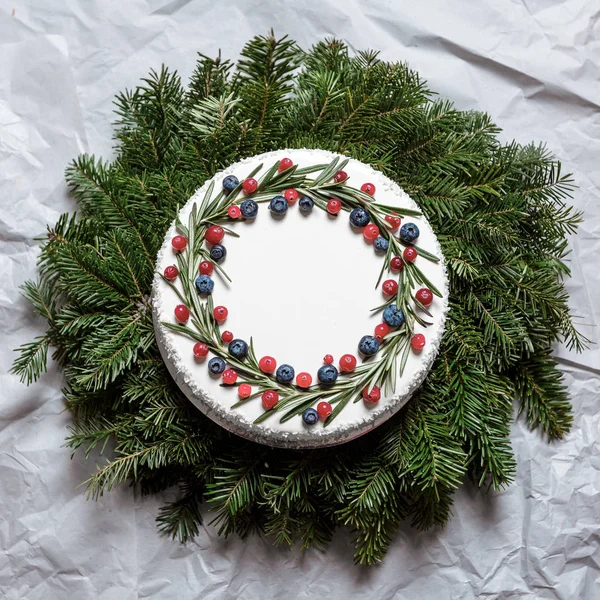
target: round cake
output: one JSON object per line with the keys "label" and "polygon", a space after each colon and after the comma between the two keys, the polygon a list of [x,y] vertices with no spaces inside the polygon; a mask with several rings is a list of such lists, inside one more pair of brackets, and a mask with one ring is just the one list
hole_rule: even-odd
{"label": "round cake", "polygon": [[166,236],[158,257],[153,289],[153,317],[158,344],[167,367],[182,391],[203,413],[233,433],[267,445],[291,448],[311,448],[342,443],[372,430],[399,410],[423,382],[437,353],[444,328],[447,307],[448,285],[441,249],[433,231],[414,201],[387,177],[364,163],[322,150],[288,149],[243,159],[206,182],[184,206]]}

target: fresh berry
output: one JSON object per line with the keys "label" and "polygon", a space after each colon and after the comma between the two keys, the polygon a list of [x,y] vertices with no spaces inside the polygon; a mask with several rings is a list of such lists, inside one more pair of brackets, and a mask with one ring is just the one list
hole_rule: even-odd
{"label": "fresh berry", "polygon": [[289,158],[284,158],[280,160],[278,167],[278,171],[280,172],[284,171],[293,166],[293,161]]}
{"label": "fresh berry", "polygon": [[380,231],[377,225],[373,224],[368,224],[363,230],[363,235],[364,239],[368,242],[372,242],[380,235]]}
{"label": "fresh berry", "polygon": [[356,367],[357,363],[356,357],[351,354],[344,354],[340,359],[339,363],[340,371],[347,373],[353,372]]}
{"label": "fresh berry", "polygon": [[215,320],[219,323],[223,322],[227,319],[228,315],[228,309],[224,306],[218,306],[213,309],[213,316]]}
{"label": "fresh berry", "polygon": [[382,290],[384,294],[388,296],[392,296],[396,294],[398,290],[398,283],[394,280],[390,279],[383,282],[382,286]]}
{"label": "fresh berry", "polygon": [[245,359],[248,353],[249,349],[248,343],[241,339],[233,339],[229,344],[228,348],[228,352],[234,357],[239,360]]}
{"label": "fresh berry", "polygon": [[200,294],[209,294],[213,292],[214,286],[214,281],[207,275],[200,275],[195,279],[195,284],[197,289]]}
{"label": "fresh berry", "polygon": [[317,408],[317,412],[321,420],[325,420],[332,413],[333,409],[332,405],[329,402],[323,401],[318,403]]}
{"label": "fresh berry", "polygon": [[232,191],[239,185],[239,181],[237,177],[233,175],[231,175],[224,178],[222,183],[225,194],[228,195]]}
{"label": "fresh berry", "polygon": [[223,372],[222,376],[222,380],[225,385],[233,385],[236,383],[238,376],[237,372],[233,369],[227,369]]}
{"label": "fresh berry", "polygon": [[287,200],[288,204],[292,205],[295,204],[298,199],[299,199],[300,195],[295,189],[291,188],[290,189],[286,189],[283,193],[284,198]]}
{"label": "fresh berry", "polygon": [[342,208],[342,204],[340,200],[336,198],[333,198],[328,201],[327,206],[327,212],[333,215],[337,215],[341,210]]}
{"label": "fresh berry", "polygon": [[207,345],[203,343],[199,342],[198,342],[194,345],[193,349],[193,353],[196,359],[202,359],[204,358],[208,355],[209,349]]}
{"label": "fresh berry", "polygon": [[426,343],[426,339],[423,334],[419,333],[412,336],[411,341],[411,346],[414,352],[419,353],[425,347]]}
{"label": "fresh berry", "polygon": [[405,318],[402,310],[395,305],[389,304],[385,309],[383,313],[383,321],[391,327],[399,327],[403,325],[405,321]]}
{"label": "fresh berry", "polygon": [[418,254],[417,250],[413,247],[406,247],[403,252],[403,261],[411,263],[415,261],[418,255]]}
{"label": "fresh berry", "polygon": [[326,354],[323,359],[323,362],[326,364],[332,364],[334,361],[334,357],[330,354]]}
{"label": "fresh berry", "polygon": [[238,388],[238,395],[240,399],[245,399],[249,397],[252,393],[252,388],[249,384],[245,383],[242,383]]}
{"label": "fresh berry", "polygon": [[364,388],[362,395],[365,403],[370,404],[376,404],[380,400],[381,396],[381,392],[379,387],[375,386],[369,391],[368,387]]}
{"label": "fresh berry", "polygon": [[375,336],[380,343],[382,342],[384,337],[389,334],[391,330],[390,329],[389,325],[386,323],[381,323],[376,326],[374,332]]}
{"label": "fresh berry", "polygon": [[221,338],[224,343],[228,343],[231,342],[234,338],[234,334],[230,331],[226,330],[222,332],[221,337]]}
{"label": "fresh berry", "polygon": [[237,219],[241,217],[241,211],[240,207],[236,205],[233,205],[228,208],[228,216],[232,219]]}
{"label": "fresh berry", "polygon": [[171,266],[167,266],[164,271],[164,277],[169,281],[174,281],[177,277],[179,273],[178,268],[172,265]]}
{"label": "fresh berry", "polygon": [[256,217],[258,210],[258,204],[254,200],[248,199],[243,201],[240,205],[240,209],[243,217],[247,219],[252,219]]}
{"label": "fresh berry", "polygon": [[209,261],[201,261],[199,267],[199,273],[205,275],[210,275],[213,273],[214,269],[214,264]]}
{"label": "fresh berry", "polygon": [[277,368],[276,375],[276,380],[280,383],[291,383],[294,379],[295,373],[294,368],[290,365],[286,364],[282,364]]}
{"label": "fresh berry", "polygon": [[274,408],[278,403],[279,397],[278,393],[274,390],[267,390],[262,394],[261,398],[263,406],[266,410],[270,410]]}
{"label": "fresh berry", "polygon": [[388,224],[387,226],[389,230],[394,231],[395,231],[400,227],[401,223],[401,219],[396,214],[392,214],[390,215],[386,215],[385,220],[386,220]]}
{"label": "fresh berry", "polygon": [[398,256],[394,256],[391,260],[390,263],[390,267],[392,271],[397,272],[401,271],[404,265],[402,258]]}
{"label": "fresh berry", "polygon": [[338,170],[335,174],[333,178],[335,183],[339,183],[345,181],[348,177],[347,173],[342,170]]}
{"label": "fresh berry", "polygon": [[255,192],[257,190],[258,186],[258,182],[256,179],[252,178],[248,178],[243,181],[242,185],[242,189],[245,194],[251,194]]}
{"label": "fresh berry", "polygon": [[387,251],[389,247],[389,241],[383,237],[382,236],[378,236],[374,241],[373,245],[376,252],[381,253],[387,252]]}
{"label": "fresh berry", "polygon": [[211,225],[207,230],[205,236],[206,241],[211,245],[218,244],[223,240],[225,233],[223,228],[217,225]]}
{"label": "fresh berry", "polygon": [[306,196],[304,196],[300,198],[299,203],[299,210],[304,213],[308,213],[312,211],[314,204],[313,200]]}
{"label": "fresh berry", "polygon": [[226,364],[224,360],[219,357],[213,357],[208,363],[208,369],[210,373],[216,375],[220,375],[226,369]]}
{"label": "fresh berry", "polygon": [[360,189],[367,194],[373,196],[375,193],[376,189],[373,183],[364,183],[361,187]]}
{"label": "fresh berry", "polygon": [[339,373],[337,368],[330,364],[323,366],[319,368],[317,375],[319,381],[323,384],[329,385],[334,383],[337,379]]}
{"label": "fresh berry", "polygon": [[187,244],[187,238],[183,236],[179,235],[173,237],[172,242],[172,246],[175,250],[180,252],[184,250],[186,248]]}
{"label": "fresh berry", "polygon": [[426,307],[432,303],[433,299],[433,293],[427,288],[421,288],[416,292],[415,296],[416,300]]}
{"label": "fresh berry", "polygon": [[190,313],[188,308],[184,304],[179,304],[174,308],[174,313],[176,320],[180,323],[186,323],[190,317]]}
{"label": "fresh berry", "polygon": [[309,373],[305,372],[300,372],[296,377],[296,384],[298,387],[306,389],[312,384],[312,377]]}
{"label": "fresh berry", "polygon": [[288,202],[284,196],[279,195],[272,198],[269,205],[271,212],[277,215],[282,215],[286,213],[288,209]]}
{"label": "fresh berry", "polygon": [[412,243],[419,237],[420,233],[419,229],[417,225],[411,222],[402,225],[400,229],[399,236],[401,240],[407,243]]}
{"label": "fresh berry", "polygon": [[378,352],[380,348],[380,343],[374,336],[366,335],[361,338],[358,347],[360,352],[365,356],[373,356]]}
{"label": "fresh berry", "polygon": [[259,367],[262,372],[266,374],[270,374],[274,373],[277,365],[276,361],[273,357],[269,356],[265,356],[260,359],[259,363]]}
{"label": "fresh berry", "polygon": [[216,244],[211,247],[209,254],[212,260],[216,262],[219,262],[225,259],[227,252],[226,248],[220,244]]}
{"label": "fresh berry", "polygon": [[318,422],[319,418],[318,412],[312,408],[307,408],[302,414],[302,419],[305,424],[310,425],[314,425]]}
{"label": "fresh berry", "polygon": [[359,228],[365,227],[369,223],[370,219],[370,215],[363,207],[358,207],[353,209],[350,213],[349,219],[352,226]]}

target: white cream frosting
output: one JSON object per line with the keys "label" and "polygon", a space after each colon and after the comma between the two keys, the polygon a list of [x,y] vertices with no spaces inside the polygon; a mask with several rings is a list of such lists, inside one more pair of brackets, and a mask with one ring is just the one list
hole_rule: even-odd
{"label": "white cream frosting", "polygon": [[[224,241],[228,254],[222,266],[233,281],[229,283],[214,270],[213,303],[228,307],[229,316],[223,328],[248,342],[252,336],[257,356],[269,355],[275,357],[278,364],[291,364],[297,372],[311,372],[314,382],[324,354],[333,354],[336,366],[341,355],[348,353],[358,356],[357,343],[363,335],[372,335],[374,328],[381,320],[381,313],[372,314],[370,310],[386,301],[375,284],[384,259],[350,227],[347,211],[334,218],[316,206],[310,214],[304,216],[294,204],[282,219],[273,219],[266,203],[261,203],[255,221],[237,221],[227,225],[241,237],[226,236]],[[443,333],[448,303],[448,282],[440,245],[425,217],[404,217],[403,222],[415,222],[420,230],[418,245],[439,257],[439,264],[419,257],[416,263],[426,276],[442,293],[442,298],[435,297],[430,309],[432,325],[424,329],[416,324],[415,331],[425,334],[427,344],[420,354],[410,352],[402,377],[398,377],[393,395],[385,396],[374,406],[368,406],[362,401],[349,403],[331,424],[306,426],[299,415],[282,424],[278,421],[283,413],[276,413],[258,425],[252,422],[264,412],[260,397],[248,401],[237,409],[230,408],[238,399],[235,387],[222,387],[220,379],[209,375],[206,362],[197,363],[192,352],[194,341],[165,327],[162,322],[174,322],[173,309],[180,303],[175,293],[160,277],[166,266],[177,263],[170,241],[177,234],[174,222],[168,230],[157,259],[157,271],[153,285],[153,315],[157,341],[164,360],[175,381],[190,400],[206,415],[230,431],[260,443],[287,448],[306,448],[340,444],[372,430],[400,409],[423,382],[437,354]],[[286,155],[301,167],[329,162],[340,155],[313,149],[286,149],[244,159],[216,175],[214,179],[218,191],[223,177],[232,174],[242,180],[262,162],[263,168],[257,177]],[[375,201],[415,210],[420,208],[398,185],[366,164],[351,159],[344,169],[349,175],[349,184],[358,188],[367,181],[376,185]],[[211,181],[207,181],[180,211],[180,219],[185,224],[194,203],[200,203]]]}

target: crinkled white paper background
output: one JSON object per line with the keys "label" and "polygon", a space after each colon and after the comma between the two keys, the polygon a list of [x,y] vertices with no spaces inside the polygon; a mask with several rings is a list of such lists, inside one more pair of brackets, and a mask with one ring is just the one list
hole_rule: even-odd
{"label": "crinkled white paper background", "polygon": [[353,568],[347,534],[339,534],[327,553],[276,550],[264,539],[220,541],[210,527],[202,531],[195,544],[182,546],[158,535],[154,523],[159,501],[135,498],[127,488],[109,494],[98,503],[85,502],[80,484],[94,467],[62,446],[69,418],[62,410],[60,374],[54,369],[28,389],[7,373],[15,347],[43,331],[17,292],[18,284],[35,276],[36,238],[63,212],[74,209],[62,179],[66,163],[82,151],[111,155],[112,96],[164,62],[187,78],[193,69],[196,51],[235,58],[245,40],[274,26],[277,34],[290,33],[304,48],[328,35],[345,39],[353,49],[380,48],[383,58],[407,60],[440,94],[453,98],[461,109],[486,109],[503,129],[503,139],[545,140],[580,184],[574,202],[587,218],[572,242],[572,279],[568,284],[574,312],[582,317],[586,334],[598,344],[600,316],[600,165],[600,27],[596,3],[589,0],[485,0],[469,3],[459,0],[408,2],[373,0],[234,1],[126,0],[2,0],[0,7],[0,313],[3,334],[0,352],[0,597],[10,600],[89,600],[265,598],[297,597],[402,599],[523,598],[600,599],[600,407],[600,349],[597,345],[580,357],[558,349],[575,407],[575,424],[566,441],[548,445],[517,421],[512,438],[518,461],[518,479],[507,491],[487,497],[468,488],[457,493],[453,519],[445,529],[418,533],[405,526],[398,532],[385,562],[377,568]]}

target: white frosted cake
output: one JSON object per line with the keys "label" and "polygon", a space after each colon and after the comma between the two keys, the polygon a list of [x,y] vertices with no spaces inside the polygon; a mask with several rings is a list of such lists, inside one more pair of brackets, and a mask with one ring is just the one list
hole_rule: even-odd
{"label": "white frosted cake", "polygon": [[398,411],[423,382],[437,353],[444,327],[448,286],[440,244],[415,202],[387,177],[363,163],[321,150],[287,149],[241,160],[205,183],[181,210],[177,222],[170,227],[158,256],[153,291],[154,324],[160,350],[171,375],[188,398],[207,416],[236,434],[267,445],[294,448],[318,447],[342,443],[370,431]]}

